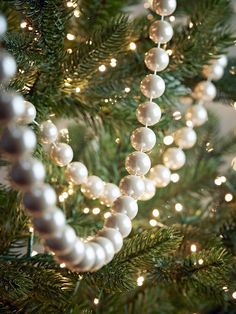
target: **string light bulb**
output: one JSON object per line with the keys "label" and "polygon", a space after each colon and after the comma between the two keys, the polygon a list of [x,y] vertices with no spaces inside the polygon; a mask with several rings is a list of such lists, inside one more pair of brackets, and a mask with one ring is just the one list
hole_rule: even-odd
{"label": "string light bulb", "polygon": [[155,219],[151,219],[149,222],[149,224],[153,227],[157,226],[157,221]]}
{"label": "string light bulb", "polygon": [[175,209],[177,212],[181,212],[183,209],[183,205],[179,203],[176,203],[175,205]]}
{"label": "string light bulb", "polygon": [[174,173],[172,174],[171,175],[171,180],[173,183],[177,183],[180,179],[180,178],[179,174],[175,173]]}
{"label": "string light bulb", "polygon": [[75,39],[75,35],[69,33],[66,35],[67,39],[71,41]]}
{"label": "string light bulb", "polygon": [[232,294],[233,299],[236,299],[236,292],[235,290]]}
{"label": "string light bulb", "polygon": [[167,146],[171,145],[174,141],[174,140],[173,136],[169,135],[167,136],[165,136],[163,140],[163,143]]}
{"label": "string light bulb", "polygon": [[98,69],[99,69],[100,72],[105,72],[106,70],[106,66],[104,65],[100,65]]}
{"label": "string light bulb", "polygon": [[196,244],[192,244],[190,248],[191,252],[195,253],[197,250],[197,248]]}
{"label": "string light bulb", "polygon": [[138,286],[142,286],[144,282],[144,277],[143,276],[139,276],[137,279],[137,284]]}
{"label": "string light bulb", "polygon": [[225,196],[225,201],[227,202],[231,202],[233,199],[233,195],[229,193],[228,192]]}
{"label": "string light bulb", "polygon": [[98,305],[99,303],[99,299],[98,298],[94,298],[94,301],[93,301],[95,305]]}
{"label": "string light bulb", "polygon": [[132,49],[133,51],[136,50],[137,47],[135,43],[133,42],[131,42],[129,46],[131,51]]}

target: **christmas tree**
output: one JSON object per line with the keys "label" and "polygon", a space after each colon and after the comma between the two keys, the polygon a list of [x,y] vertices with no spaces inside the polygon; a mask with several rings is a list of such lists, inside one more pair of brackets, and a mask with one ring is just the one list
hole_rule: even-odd
{"label": "christmas tree", "polygon": [[206,111],[204,105],[212,101],[233,107],[236,101],[235,82],[235,59],[224,57],[235,40],[231,28],[232,7],[229,0],[176,1],[156,0],[143,2],[132,0],[82,0],[78,1],[46,0],[9,0],[0,2],[0,84],[0,118],[2,125],[0,140],[1,153],[0,220],[0,313],[7,313],[205,313],[236,313],[236,201],[236,177],[234,169],[226,161],[226,157],[236,151],[236,140],[233,132],[222,137],[219,133],[219,120],[213,111]]}

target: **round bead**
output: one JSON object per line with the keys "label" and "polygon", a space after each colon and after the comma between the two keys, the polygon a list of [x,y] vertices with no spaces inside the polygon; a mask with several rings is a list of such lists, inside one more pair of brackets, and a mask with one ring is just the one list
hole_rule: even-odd
{"label": "round bead", "polygon": [[83,163],[79,162],[71,162],[67,167],[65,171],[65,176],[68,182],[77,185],[79,185],[86,182],[88,175],[88,171],[86,167]]}
{"label": "round bead", "polygon": [[0,15],[0,36],[4,35],[4,34],[7,30],[7,23],[5,18],[1,13]]}
{"label": "round bead", "polygon": [[175,132],[174,137],[175,142],[180,148],[185,149],[189,149],[193,147],[196,144],[197,138],[196,132],[190,127],[183,127]]}
{"label": "round bead", "polygon": [[51,210],[55,207],[57,200],[57,196],[54,190],[50,185],[46,184],[41,184],[43,185],[36,186],[29,191],[25,192],[23,196],[23,203],[28,212],[34,216],[40,216],[44,213]]}
{"label": "round bead", "polygon": [[36,111],[35,107],[32,103],[28,101],[24,101],[25,107],[25,109],[23,115],[20,117],[18,122],[24,124],[29,124],[33,122],[35,120],[36,116]]}
{"label": "round bead", "polygon": [[224,74],[224,68],[220,65],[216,63],[212,65],[210,65],[204,66],[203,71],[203,75],[207,78],[214,80],[218,80],[222,78]]}
{"label": "round bead", "polygon": [[171,173],[169,169],[163,165],[157,165],[151,169],[150,172],[150,179],[155,183],[156,187],[160,188],[164,188],[165,187],[170,183],[171,179]]}
{"label": "round bead", "polygon": [[90,270],[92,272],[96,271],[103,267],[105,265],[106,261],[106,254],[104,248],[100,245],[92,240],[92,241],[87,244],[91,245],[94,250],[95,254],[95,262]]}
{"label": "round bead", "polygon": [[191,123],[191,126],[195,127],[196,126],[200,126],[204,124],[208,119],[208,117],[207,110],[201,105],[196,105],[188,108],[187,112],[186,110],[185,118],[188,123]]}
{"label": "round bead", "polygon": [[83,184],[81,188],[82,193],[87,197],[91,199],[95,199],[100,197],[102,194],[104,190],[104,183],[99,177],[95,176],[89,176],[86,182],[86,183]]}
{"label": "round bead", "polygon": [[179,148],[172,147],[174,148],[168,148],[163,155],[163,161],[166,167],[167,167],[172,170],[177,170],[181,168],[182,168],[186,161],[186,157],[183,151]]}
{"label": "round bead", "polygon": [[24,112],[25,108],[24,103],[24,99],[19,95],[15,93],[11,92],[2,92],[0,95],[0,121],[6,123],[10,122],[12,120],[17,120]]}
{"label": "round bead", "polygon": [[141,81],[140,85],[140,89],[144,96],[149,97],[147,98],[152,98],[154,99],[162,96],[165,90],[165,83],[163,79],[159,76],[155,74],[148,74],[150,75],[146,75],[144,79]]}
{"label": "round bead", "polygon": [[143,181],[140,177],[132,175],[128,175],[130,176],[125,176],[120,182],[119,186],[120,190],[123,195],[127,195],[133,197],[134,199],[138,199],[141,197],[145,190],[145,187]]}
{"label": "round bead", "polygon": [[224,55],[223,55],[219,57],[216,61],[218,64],[224,68],[227,66],[228,62],[227,57]]}
{"label": "round bead", "polygon": [[77,264],[73,267],[74,272],[75,271],[82,272],[86,272],[90,270],[95,263],[96,258],[95,254],[95,250],[93,248],[89,243],[85,243],[85,249],[83,259]]}
{"label": "round bead", "polygon": [[63,254],[55,256],[56,261],[60,263],[64,263],[68,266],[72,266],[76,265],[82,261],[84,257],[85,253],[85,246],[83,242],[77,237],[71,249],[67,254]]}
{"label": "round bead", "polygon": [[97,234],[101,237],[104,237],[108,239],[112,242],[115,252],[116,253],[117,253],[121,250],[123,243],[123,239],[121,233],[117,230],[113,228],[104,228]]}
{"label": "round bead", "polygon": [[16,72],[16,63],[13,57],[8,53],[4,51],[0,51],[0,82],[3,82],[7,81],[12,77],[13,77]]}
{"label": "round bead", "polygon": [[193,95],[194,98],[198,100],[202,100],[204,102],[209,102],[213,100],[216,96],[217,93],[215,85],[212,83],[207,81],[203,81],[199,83],[198,83],[194,90]]}
{"label": "round bead", "polygon": [[141,123],[146,126],[152,126],[159,122],[161,118],[161,110],[159,106],[156,103],[152,102],[146,102],[139,105],[136,111],[137,120]]}
{"label": "round bead", "polygon": [[154,132],[151,129],[143,127],[140,127],[133,131],[132,135],[131,136],[131,143],[134,149],[140,151],[146,152],[149,151],[155,146],[156,142],[156,136]]}
{"label": "round bead", "polygon": [[112,215],[107,218],[104,225],[105,227],[117,229],[121,234],[123,238],[127,237],[130,233],[132,229],[132,225],[131,221],[127,215],[119,213],[112,213]]}
{"label": "round bead", "polygon": [[129,196],[119,196],[121,197],[117,198],[112,207],[112,211],[118,213],[126,214],[131,220],[134,219],[138,212],[138,205],[136,200]]}
{"label": "round bead", "polygon": [[9,174],[11,180],[13,185],[17,188],[21,190],[29,190],[33,186],[40,184],[44,181],[45,175],[45,170],[43,165],[39,160],[32,158],[22,158],[13,164]]}
{"label": "round bead", "polygon": [[151,24],[149,31],[149,36],[152,41],[156,43],[159,43],[164,44],[168,42],[172,39],[173,33],[173,29],[170,23],[169,23],[165,21],[158,20]]}
{"label": "round bead", "polygon": [[111,206],[116,199],[121,195],[120,191],[117,185],[111,183],[107,183],[104,185],[104,189],[102,195],[100,197],[100,201],[101,203],[106,205],[107,206]]}
{"label": "round bead", "polygon": [[76,235],[74,229],[68,225],[67,224],[64,228],[59,231],[52,237],[46,239],[45,243],[48,248],[57,254],[65,254],[71,251],[71,249],[73,246],[76,240]]}
{"label": "round bead", "polygon": [[144,153],[137,151],[128,155],[125,162],[125,166],[128,173],[132,175],[136,175],[141,176],[147,174],[150,169],[151,165],[151,161],[148,155]]}
{"label": "round bead", "polygon": [[50,121],[44,121],[40,126],[40,141],[44,144],[51,144],[57,140],[58,135],[58,131],[56,126]]}
{"label": "round bead", "polygon": [[114,247],[112,242],[108,238],[99,236],[93,239],[92,242],[95,243],[99,244],[104,250],[105,254],[105,264],[109,263],[113,258],[115,253]]}
{"label": "round bead", "polygon": [[70,145],[69,145],[65,143],[59,143],[55,144],[52,144],[50,151],[50,157],[54,164],[55,164],[61,167],[68,165],[72,160],[73,158],[73,151]]}
{"label": "round bead", "polygon": [[54,210],[48,211],[43,213],[41,217],[34,217],[32,221],[35,229],[41,236],[46,237],[44,238],[50,237],[57,233],[62,229],[64,228],[66,221],[65,222],[65,217],[63,213],[60,209],[56,208],[52,209]]}
{"label": "round bead", "polygon": [[158,14],[162,16],[168,16],[172,14],[175,10],[177,5],[176,0],[153,0],[153,10]]}
{"label": "round bead", "polygon": [[3,131],[3,132],[0,139],[0,147],[3,152],[9,157],[15,159],[17,159],[22,156],[22,155],[32,153],[36,145],[36,137],[34,133],[30,128],[22,126],[16,125],[8,125]]}
{"label": "round bead", "polygon": [[164,70],[168,66],[169,62],[169,56],[167,52],[164,49],[160,48],[151,48],[145,55],[145,63],[148,69],[154,72],[160,72]]}
{"label": "round bead", "polygon": [[156,192],[156,188],[154,182],[152,180],[145,178],[143,178],[143,181],[145,185],[145,191],[144,193],[139,200],[144,201],[150,200],[151,199],[155,196]]}

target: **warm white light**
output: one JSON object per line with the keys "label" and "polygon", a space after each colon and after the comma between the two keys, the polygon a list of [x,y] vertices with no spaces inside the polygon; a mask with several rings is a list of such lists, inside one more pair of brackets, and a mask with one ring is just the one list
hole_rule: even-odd
{"label": "warm white light", "polygon": [[60,203],[64,202],[64,199],[63,195],[59,195],[59,202],[62,202]]}
{"label": "warm white light", "polygon": [[32,257],[37,255],[39,253],[37,251],[33,250],[31,254]]}
{"label": "warm white light", "polygon": [[128,87],[126,87],[125,90],[126,93],[129,93],[131,89]]}
{"label": "warm white light", "polygon": [[68,33],[67,36],[66,36],[68,40],[74,40],[75,39],[75,35]]}
{"label": "warm white light", "polygon": [[98,215],[100,212],[101,211],[100,208],[96,207],[94,208],[93,208],[92,212],[94,215]]}
{"label": "warm white light", "polygon": [[214,180],[215,185],[220,186],[222,183],[221,179],[222,178],[218,177]]}
{"label": "warm white light", "polygon": [[234,171],[236,171],[236,157],[232,160],[231,164]]}
{"label": "warm white light", "polygon": [[72,53],[72,49],[70,48],[66,50],[68,51],[67,52],[70,54]]}
{"label": "warm white light", "polygon": [[173,136],[169,135],[167,136],[165,136],[163,140],[163,143],[168,146],[172,144],[174,140]]}
{"label": "warm white light", "polygon": [[233,195],[229,193],[225,195],[225,201],[227,202],[231,202],[233,199]]}
{"label": "warm white light", "polygon": [[151,219],[149,222],[149,224],[153,227],[157,226],[157,221],[155,219]]}
{"label": "warm white light", "polygon": [[67,192],[63,192],[62,195],[64,199],[68,198],[68,196],[69,196]]}
{"label": "warm white light", "polygon": [[175,205],[175,209],[177,212],[181,212],[183,209],[183,205],[179,203],[176,203]]}
{"label": "warm white light", "polygon": [[80,12],[77,8],[75,11],[74,9],[74,15],[76,18],[80,17]]}
{"label": "warm white light", "polygon": [[20,25],[21,28],[26,28],[27,26],[27,22],[22,22]]}
{"label": "warm white light", "polygon": [[67,7],[73,7],[73,2],[72,1],[68,1],[67,3]]}
{"label": "warm white light", "polygon": [[175,20],[175,16],[170,16],[169,18],[170,22],[174,22]]}
{"label": "warm white light", "polygon": [[154,209],[152,212],[152,215],[155,217],[159,217],[160,214],[158,209]]}
{"label": "warm white light", "polygon": [[138,286],[142,286],[144,281],[144,277],[143,276],[139,276],[137,279],[137,284]]}
{"label": "warm white light", "polygon": [[102,72],[106,71],[106,66],[104,65],[100,65],[102,66],[98,66],[100,67],[98,68],[100,72]]}
{"label": "warm white light", "polygon": [[111,213],[110,212],[106,212],[105,214],[104,212],[104,218],[106,219],[110,217],[111,215]]}
{"label": "warm white light", "polygon": [[232,293],[233,300],[234,299],[236,299],[236,291]]}
{"label": "warm white light", "polygon": [[60,268],[65,268],[66,266],[66,264],[65,263],[61,263],[60,266]]}
{"label": "warm white light", "polygon": [[90,208],[86,207],[83,209],[83,213],[86,214],[88,214],[90,210],[88,209]]}
{"label": "warm white light", "polygon": [[221,176],[221,181],[222,183],[226,183],[227,179],[225,176]]}
{"label": "warm white light", "polygon": [[68,194],[71,195],[75,194],[74,193],[74,191],[72,187],[71,186],[68,190]]}
{"label": "warm white light", "polygon": [[228,287],[226,286],[225,285],[222,289],[227,292],[228,291]]}
{"label": "warm white light", "polygon": [[191,252],[195,253],[197,250],[197,246],[194,244],[192,244],[190,249],[191,251]]}
{"label": "warm white light", "polygon": [[116,138],[115,142],[117,143],[115,144],[120,144],[120,138]]}
{"label": "warm white light", "polygon": [[173,53],[174,52],[170,49],[167,49],[169,50],[166,50],[167,53],[170,57]]}
{"label": "warm white light", "polygon": [[30,26],[29,25],[28,30],[32,31],[33,29],[34,28]]}
{"label": "warm white light", "polygon": [[193,23],[191,21],[189,24],[189,28],[192,28],[193,27]]}
{"label": "warm white light", "polygon": [[188,121],[187,119],[186,124],[188,127],[193,127],[193,122],[189,120]]}
{"label": "warm white light", "polygon": [[173,118],[176,120],[180,120],[182,117],[181,112],[179,111],[175,111],[173,114]]}
{"label": "warm white light", "polygon": [[110,64],[111,67],[116,67],[117,65],[117,60],[114,58],[112,58]]}
{"label": "warm white light", "polygon": [[129,46],[130,46],[130,50],[136,50],[136,46],[137,47],[135,43],[133,42],[131,42]]}
{"label": "warm white light", "polygon": [[175,173],[174,173],[172,174],[171,175],[171,180],[173,183],[177,183],[180,179],[180,178],[179,174]]}
{"label": "warm white light", "polygon": [[32,233],[34,232],[34,228],[33,227],[29,227],[29,232]]}
{"label": "warm white light", "polygon": [[80,87],[76,87],[75,91],[78,93],[81,91]]}
{"label": "warm white light", "polygon": [[199,265],[203,265],[204,261],[203,259],[199,259],[198,262]]}
{"label": "warm white light", "polygon": [[98,298],[94,298],[94,301],[93,301],[95,305],[99,304],[99,299]]}

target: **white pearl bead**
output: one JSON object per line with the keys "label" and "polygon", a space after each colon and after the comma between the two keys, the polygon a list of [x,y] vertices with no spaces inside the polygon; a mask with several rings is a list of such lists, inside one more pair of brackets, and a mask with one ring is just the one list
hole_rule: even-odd
{"label": "white pearl bead", "polygon": [[57,201],[57,197],[56,193],[52,187],[50,185],[46,184],[41,184],[43,185],[36,186],[29,191],[26,192],[23,196],[23,203],[28,212],[34,216],[39,216],[55,207]]}
{"label": "white pearl bead", "polygon": [[159,76],[155,74],[148,74],[150,75],[146,75],[144,79],[141,81],[140,85],[140,89],[144,96],[149,97],[147,98],[152,98],[154,99],[162,96],[165,90],[165,83],[163,79]]}
{"label": "white pearl bead", "polygon": [[82,261],[84,257],[85,253],[85,246],[83,242],[77,237],[71,249],[67,254],[55,256],[56,261],[60,263],[65,263],[67,266],[72,267],[76,265]]}
{"label": "white pearl bead", "polygon": [[68,225],[67,225],[59,231],[52,237],[46,239],[45,242],[46,246],[49,246],[47,247],[58,255],[69,253],[74,244],[76,240],[76,235],[74,229]]}
{"label": "white pearl bead", "polygon": [[171,174],[170,170],[166,167],[162,165],[158,165],[154,167],[150,170],[150,179],[155,183],[156,187],[160,188],[164,188],[165,187],[170,183],[171,179]]}
{"label": "white pearl bead", "polygon": [[200,105],[197,105],[189,107],[187,111],[186,110],[185,118],[188,123],[191,122],[191,123],[193,127],[197,126],[201,126],[202,125],[208,120],[208,116],[207,111],[204,107],[205,106]]}
{"label": "white pearl bead", "polygon": [[136,200],[129,196],[119,196],[121,197],[117,198],[115,202],[113,203],[112,210],[114,212],[125,214],[132,220],[133,219],[134,219],[138,212],[138,205]]}
{"label": "white pearl bead", "polygon": [[110,240],[112,243],[114,247],[115,253],[118,253],[121,249],[123,245],[123,239],[121,233],[117,230],[113,228],[103,228],[98,234],[99,236],[104,237]]}
{"label": "white pearl bead", "polygon": [[216,63],[212,65],[208,65],[204,66],[203,70],[203,74],[205,77],[215,81],[221,79],[223,77],[224,73],[224,68],[220,65]]}
{"label": "white pearl bead", "polygon": [[143,181],[145,185],[145,191],[144,193],[139,200],[144,201],[150,200],[151,199],[155,196],[156,192],[156,188],[154,182],[152,180],[145,178],[143,178]]}
{"label": "white pearl bead", "polygon": [[216,61],[218,64],[224,68],[227,66],[228,62],[228,60],[226,56],[224,55],[223,55],[219,57]]}
{"label": "white pearl bead", "polygon": [[32,103],[28,101],[24,101],[25,108],[24,112],[21,117],[20,117],[18,122],[24,124],[28,124],[33,123],[36,117],[36,111],[35,107]]}
{"label": "white pearl bead", "polygon": [[50,121],[44,121],[40,126],[40,141],[44,144],[50,144],[54,143],[57,139],[58,135],[58,130],[56,126]]}
{"label": "white pearl bead", "polygon": [[4,35],[4,34],[7,30],[7,23],[5,18],[1,13],[0,15],[0,36]]}
{"label": "white pearl bead", "polygon": [[119,186],[120,190],[123,195],[127,195],[132,197],[135,199],[139,199],[137,198],[141,197],[145,190],[145,187],[143,181],[140,177],[132,175],[128,175],[130,176],[125,176],[120,182]]}
{"label": "white pearl bead", "polygon": [[73,151],[70,145],[69,145],[65,143],[59,143],[55,144],[52,144],[50,151],[50,157],[54,164],[55,164],[61,167],[68,165],[72,160],[73,158]]}
{"label": "white pearl bead", "polygon": [[17,120],[24,112],[25,108],[24,103],[24,99],[18,94],[11,92],[2,92],[0,95],[0,121],[4,123],[7,123],[13,120]]}
{"label": "white pearl bead", "polygon": [[158,72],[162,71],[168,66],[169,62],[169,56],[167,52],[164,49],[160,48],[151,48],[145,55],[145,63],[148,69],[154,72]]}
{"label": "white pearl bead", "polygon": [[106,261],[106,256],[104,248],[100,245],[99,244],[92,241],[87,243],[92,247],[93,247],[95,254],[95,262],[90,270],[92,272],[96,271],[103,267]]}
{"label": "white pearl bead", "polygon": [[45,170],[43,165],[39,160],[32,158],[22,158],[13,164],[9,174],[11,180],[13,185],[17,188],[24,191],[31,189],[33,185],[34,186],[43,182],[45,177]]}
{"label": "white pearl bead", "polygon": [[159,106],[156,103],[152,102],[146,102],[139,105],[136,111],[137,120],[141,123],[146,126],[150,126],[154,125],[160,121],[161,117],[161,110]]}
{"label": "white pearl bead", "polygon": [[68,182],[77,185],[79,185],[86,182],[87,180],[88,175],[88,171],[86,167],[83,163],[79,162],[71,162],[67,167],[65,171],[65,176]]}
{"label": "white pearl bead", "polygon": [[44,212],[41,217],[37,217],[33,218],[32,223],[33,221],[34,228],[42,237],[47,238],[52,236],[60,231],[64,227],[66,222],[65,217],[61,210],[57,208],[52,209],[54,210]]}
{"label": "white pearl bead", "polygon": [[167,16],[172,14],[175,10],[177,5],[176,0],[153,0],[153,10],[158,14],[162,16]]}
{"label": "white pearl bead", "polygon": [[0,147],[3,152],[9,157],[13,159],[17,159],[26,154],[32,153],[36,145],[36,137],[34,133],[30,128],[17,125],[8,125],[3,131],[3,132],[0,139]]}
{"label": "white pearl bead", "polygon": [[194,88],[193,97],[198,100],[202,100],[204,102],[209,102],[213,100],[216,96],[217,93],[215,85],[213,83],[206,81],[201,81],[203,82],[198,83],[196,87]]}
{"label": "white pearl bead", "polygon": [[172,39],[173,33],[173,29],[170,23],[169,23],[165,21],[158,20],[151,24],[149,31],[149,36],[152,41],[156,43],[159,43],[164,44],[168,42]]}
{"label": "white pearl bead", "polygon": [[100,237],[100,236],[93,239],[92,242],[96,243],[103,247],[106,256],[105,260],[105,264],[107,264],[113,259],[115,252],[114,247],[112,241],[105,237]]}
{"label": "white pearl bead", "polygon": [[83,258],[78,264],[73,267],[73,270],[79,272],[86,272],[90,270],[95,263],[96,258],[95,254],[95,250],[93,248],[89,243],[85,243],[85,250]]}
{"label": "white pearl bead", "polygon": [[137,151],[128,155],[125,162],[125,166],[128,173],[132,175],[136,175],[141,176],[146,174],[150,169],[151,165],[151,161],[148,155],[144,153]]}
{"label": "white pearl bead", "polygon": [[163,161],[166,167],[167,167],[172,170],[177,170],[181,168],[182,168],[186,161],[186,157],[183,151],[179,148],[171,147],[172,148],[168,148],[163,155]]}
{"label": "white pearl bead", "polygon": [[104,186],[103,194],[99,197],[101,204],[105,204],[107,206],[111,206],[116,199],[121,195],[119,188],[114,184],[110,183],[106,183]]}
{"label": "white pearl bead", "polygon": [[3,82],[7,81],[12,77],[13,77],[16,72],[16,63],[13,57],[8,53],[4,51],[0,51],[0,82]]}
{"label": "white pearl bead", "polygon": [[131,143],[134,149],[145,152],[149,151],[155,146],[156,142],[156,136],[154,132],[151,129],[143,127],[140,127],[133,131],[132,135],[131,136]]}
{"label": "white pearl bead", "polygon": [[174,137],[175,142],[180,148],[185,149],[189,149],[193,147],[196,144],[197,138],[196,132],[190,127],[183,127],[175,132]]}
{"label": "white pearl bead", "polygon": [[86,183],[83,184],[81,188],[82,193],[87,197],[91,199],[95,199],[100,197],[102,194],[104,190],[104,183],[99,177],[95,176],[89,176],[86,182]]}
{"label": "white pearl bead", "polygon": [[127,215],[119,213],[112,213],[112,215],[107,218],[104,225],[105,227],[117,229],[121,234],[123,238],[127,237],[130,233],[132,229],[132,225],[131,221]]}

